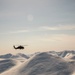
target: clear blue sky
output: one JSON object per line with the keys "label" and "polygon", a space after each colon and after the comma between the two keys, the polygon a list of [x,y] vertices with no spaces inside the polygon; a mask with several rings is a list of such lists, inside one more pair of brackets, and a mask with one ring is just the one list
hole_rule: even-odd
{"label": "clear blue sky", "polygon": [[28,45],[24,51],[23,52],[27,53],[31,53],[40,51],[57,50],[57,51],[60,50],[71,49],[69,50],[75,49],[75,17],[75,0],[0,0],[0,54],[2,53],[6,53],[10,52],[15,53],[17,52],[13,49],[13,45],[18,45],[22,44],[23,45],[27,44]]}

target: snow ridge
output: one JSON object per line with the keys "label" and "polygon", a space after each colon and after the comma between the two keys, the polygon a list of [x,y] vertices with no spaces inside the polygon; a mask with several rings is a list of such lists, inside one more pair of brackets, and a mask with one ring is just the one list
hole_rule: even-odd
{"label": "snow ridge", "polygon": [[44,53],[40,53],[36,55],[31,58],[29,58],[26,62],[22,64],[18,67],[15,69],[15,73],[14,70],[6,72],[0,75],[8,75],[6,74],[11,75],[72,75],[72,72],[73,74],[75,70],[74,65],[75,67],[75,61],[66,62],[68,61],[66,61],[62,58],[58,56],[52,55],[51,54],[47,52],[42,52]]}

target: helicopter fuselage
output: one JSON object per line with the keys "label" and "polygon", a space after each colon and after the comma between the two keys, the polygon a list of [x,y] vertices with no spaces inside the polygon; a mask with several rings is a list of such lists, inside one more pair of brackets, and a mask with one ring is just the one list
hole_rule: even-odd
{"label": "helicopter fuselage", "polygon": [[20,45],[20,46],[17,47],[13,46],[15,50],[16,49],[24,49],[24,47]]}

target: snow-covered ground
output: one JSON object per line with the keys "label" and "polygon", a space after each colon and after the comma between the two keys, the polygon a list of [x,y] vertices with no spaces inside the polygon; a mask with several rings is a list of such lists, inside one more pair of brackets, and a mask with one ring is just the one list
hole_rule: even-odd
{"label": "snow-covered ground", "polygon": [[[68,60],[67,62],[67,59],[66,59],[64,55],[64,58],[62,58],[56,55],[57,54],[53,52],[54,54],[51,53],[50,55],[50,52],[42,52],[44,53],[39,53],[34,55],[28,59],[23,62],[24,63],[20,62],[18,62],[20,61],[16,59],[14,60],[18,61],[17,65],[14,67],[0,74],[3,75],[75,75],[75,60],[71,61]],[[68,56],[67,52],[65,55],[67,56]],[[65,62],[65,58],[66,60]]]}
{"label": "snow-covered ground", "polygon": [[6,71],[12,70],[11,69],[16,67],[27,60],[28,58],[29,57],[23,54],[20,53],[15,55],[10,54],[0,55],[0,74]]}

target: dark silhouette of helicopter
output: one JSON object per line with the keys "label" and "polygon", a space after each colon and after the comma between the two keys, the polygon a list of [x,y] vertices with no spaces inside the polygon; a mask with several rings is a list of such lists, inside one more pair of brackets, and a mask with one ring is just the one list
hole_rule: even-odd
{"label": "dark silhouette of helicopter", "polygon": [[15,48],[15,44],[14,47],[13,45],[14,49],[18,49],[23,50],[24,48],[24,46],[28,46],[27,45],[21,46],[23,45],[20,45],[16,47]]}

